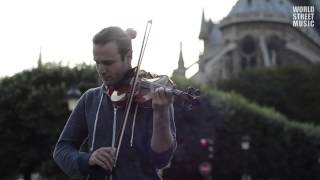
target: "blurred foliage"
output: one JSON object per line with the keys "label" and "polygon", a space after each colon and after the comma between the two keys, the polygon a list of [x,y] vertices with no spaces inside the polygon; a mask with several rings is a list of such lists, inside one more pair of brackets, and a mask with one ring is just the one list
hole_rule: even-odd
{"label": "blurred foliage", "polygon": [[244,96],[248,99],[262,105],[272,107],[277,111],[281,112],[291,119],[298,120],[298,121],[311,123],[320,124],[320,73],[320,65],[313,65],[311,66],[304,66],[299,67],[295,66],[270,69],[258,69],[242,72],[239,76],[229,80],[221,82],[218,86],[219,89],[226,91],[234,91]]}
{"label": "blurred foliage", "polygon": [[[228,180],[241,179],[242,174],[248,174],[254,179],[271,179],[275,180],[286,179],[320,179],[320,163],[318,162],[320,155],[320,128],[312,124],[293,121],[286,118],[283,114],[276,112],[272,109],[267,107],[262,107],[254,103],[250,102],[240,95],[233,93],[227,93],[208,87],[199,85],[183,79],[175,79],[178,87],[183,89],[190,84],[200,88],[202,92],[202,104],[197,108],[192,111],[187,111],[178,104],[175,104],[175,118],[177,130],[178,148],[171,165],[171,168],[165,170],[164,175],[166,180],[191,179],[205,179],[199,174],[198,167],[201,162],[207,161],[211,163],[212,167],[211,177],[214,179],[221,179]],[[214,140],[214,156],[211,160],[208,156],[208,149],[203,149],[200,144],[200,138],[209,138]],[[244,137],[250,137],[250,148],[246,150],[241,149],[241,142]]]}
{"label": "blurred foliage", "polygon": [[[188,112],[177,97],[175,103],[175,118],[177,131],[178,147],[170,168],[164,171],[164,179],[171,180],[198,180],[203,179],[198,170],[198,165],[202,162],[207,161],[211,163],[213,169],[211,175],[215,179],[240,179],[243,173],[251,174],[252,179],[320,179],[320,165],[318,161],[320,154],[320,128],[314,125],[290,120],[283,115],[270,108],[260,106],[233,92],[227,93],[186,80],[174,78],[178,88],[183,89],[190,85],[200,88],[202,92],[201,105]],[[64,67],[58,64],[46,64],[39,68],[21,72],[11,77],[6,77],[0,80],[0,127],[1,134],[0,139],[3,143],[4,147],[0,152],[1,161],[0,166],[0,174],[2,178],[23,174],[27,175],[31,172],[40,172],[43,176],[52,179],[68,179],[54,163],[52,159],[52,152],[55,144],[68,116],[69,112],[67,108],[66,93],[70,87],[77,86],[82,92],[101,83],[97,81],[97,76],[94,67],[86,65],[80,65],[73,68]],[[214,157],[210,159],[208,155],[208,149],[201,147],[199,142],[201,138],[209,138],[214,140]],[[250,148],[246,151],[241,149],[241,139],[246,136],[250,136]],[[265,88],[272,89],[276,86],[266,86]]]}
{"label": "blurred foliage", "polygon": [[[24,71],[9,77],[2,78],[0,82],[0,132],[1,130],[0,140],[5,147],[0,151],[0,156],[2,160],[0,164],[0,176],[4,178],[9,176],[20,174],[24,174],[27,179],[30,175],[30,173],[36,170],[44,170],[43,173],[48,174],[52,171],[62,172],[52,163],[52,151],[69,113],[67,105],[67,100],[66,93],[69,88],[76,86],[83,92],[88,88],[97,86],[97,76],[94,67],[85,64],[79,65],[73,68],[64,67],[59,64],[46,64],[38,68]],[[51,168],[40,168],[46,166]]]}

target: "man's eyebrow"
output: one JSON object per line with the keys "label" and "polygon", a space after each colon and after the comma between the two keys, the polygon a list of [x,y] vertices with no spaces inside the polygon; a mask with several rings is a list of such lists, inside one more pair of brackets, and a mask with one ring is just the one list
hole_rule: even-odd
{"label": "man's eyebrow", "polygon": [[104,61],[112,62],[117,60],[114,59],[98,59],[100,60],[94,59],[94,61],[101,61],[99,62]]}

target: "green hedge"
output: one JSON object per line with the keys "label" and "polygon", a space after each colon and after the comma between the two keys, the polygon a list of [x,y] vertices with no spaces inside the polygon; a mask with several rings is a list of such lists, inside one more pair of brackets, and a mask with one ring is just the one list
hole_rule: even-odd
{"label": "green hedge", "polygon": [[247,98],[260,104],[272,107],[281,112],[291,119],[293,119],[302,122],[307,122],[319,124],[320,122],[320,71],[320,65],[312,65],[310,66],[294,66],[278,68],[269,68],[257,69],[245,71],[238,76],[230,80],[219,82],[218,88],[225,91],[233,91],[243,95]]}
{"label": "green hedge", "polygon": [[59,177],[56,179],[68,179],[55,164],[52,158],[52,151],[61,131],[70,112],[67,107],[67,100],[66,93],[68,89],[75,85],[83,92],[89,88],[97,86],[98,82],[96,72],[94,66],[83,65],[79,65],[73,68],[64,67],[59,64],[46,64],[43,67],[24,71],[16,74],[12,76],[1,79],[0,84],[0,132],[1,130],[0,139],[2,143],[2,149],[0,152],[1,163],[0,164],[0,178],[12,178],[19,174],[23,174],[27,180],[32,172],[41,172],[47,177]]}
{"label": "green hedge", "polygon": [[[165,179],[171,180],[176,179],[202,179],[197,170],[199,163],[208,160],[208,151],[199,145],[200,138],[212,138],[214,142],[214,158],[209,160],[213,167],[212,173],[213,179],[239,179],[243,173],[251,174],[252,179],[319,179],[320,165],[318,161],[320,154],[320,129],[314,125],[290,121],[284,116],[271,109],[259,106],[234,93],[226,93],[210,88],[201,86],[203,95],[202,104],[192,111],[187,111],[180,106],[178,98],[175,104],[175,114],[177,130],[177,135],[179,146],[170,168],[164,171]],[[4,146],[0,154],[2,161],[0,165],[1,177],[8,177],[19,173],[28,175],[28,173],[41,170],[48,176],[53,177],[66,178],[53,163],[51,158],[53,146],[68,115],[65,98],[65,93],[69,87],[75,84],[83,91],[98,84],[94,68],[89,66],[79,66],[72,69],[65,67],[48,65],[41,68],[19,73],[11,77],[3,78],[0,83],[0,128],[1,132],[0,139]],[[241,149],[240,143],[243,136],[250,136],[251,144],[250,149],[246,151]],[[176,80],[178,87],[183,88],[192,83],[184,80]]]}
{"label": "green hedge", "polygon": [[[201,177],[197,169],[200,162],[208,161],[213,165],[212,174],[213,179],[241,179],[242,174],[248,174],[254,179],[320,179],[320,163],[318,162],[320,155],[320,128],[311,124],[295,122],[289,120],[283,115],[267,107],[261,107],[256,104],[250,102],[241,96],[234,93],[226,93],[206,87],[201,87],[203,98],[202,105],[197,109],[192,112],[187,112],[176,104],[176,111],[177,135],[179,142],[177,153],[173,161],[171,168],[165,171],[165,176],[169,179],[200,179]],[[214,158],[209,160],[207,156],[208,152],[202,149],[199,143],[199,139],[204,137],[214,139]],[[241,141],[244,136],[250,136],[250,148],[246,150],[241,149]],[[179,87],[184,87],[192,82],[180,80],[176,80]]]}

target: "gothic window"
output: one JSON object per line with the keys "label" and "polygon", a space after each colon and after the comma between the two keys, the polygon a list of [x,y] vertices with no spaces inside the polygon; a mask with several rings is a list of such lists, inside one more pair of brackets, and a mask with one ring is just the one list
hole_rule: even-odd
{"label": "gothic window", "polygon": [[242,57],[241,60],[240,64],[242,69],[245,69],[249,67],[256,67],[258,63],[257,62],[256,51],[257,53],[256,44],[257,44],[253,36],[248,35],[243,38],[240,43],[240,53]]}
{"label": "gothic window", "polygon": [[283,65],[282,60],[278,60],[277,62],[276,60],[276,65],[278,66],[282,66]]}
{"label": "gothic window", "polygon": [[247,62],[245,58],[241,58],[241,62],[240,65],[241,63],[241,68],[244,69],[246,69],[247,65]]}
{"label": "gothic window", "polygon": [[286,43],[285,40],[282,39],[275,35],[273,35],[267,38],[267,43],[268,49],[277,49],[279,50],[284,47]]}
{"label": "gothic window", "polygon": [[276,35],[272,35],[267,38],[267,43],[268,53],[272,64],[279,66],[283,65],[283,62],[279,62],[281,61],[280,58],[281,58],[280,55],[284,52],[286,48],[285,47],[286,41],[278,36]]}
{"label": "gothic window", "polygon": [[232,72],[233,74],[233,60],[231,56],[231,53],[230,52],[226,54],[225,59],[227,72],[231,74]]}
{"label": "gothic window", "polygon": [[256,49],[255,44],[254,38],[251,36],[246,36],[242,41],[242,51],[244,54],[249,55],[255,52]]}
{"label": "gothic window", "polygon": [[255,57],[251,57],[253,58],[250,58],[250,67],[256,67],[257,65],[257,61]]}

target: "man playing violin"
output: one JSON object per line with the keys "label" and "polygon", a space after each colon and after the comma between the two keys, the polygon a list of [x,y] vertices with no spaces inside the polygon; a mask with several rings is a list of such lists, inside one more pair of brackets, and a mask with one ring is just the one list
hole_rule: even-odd
{"label": "man playing violin", "polygon": [[[133,108],[129,113],[127,126],[125,128],[121,147],[115,164],[115,153],[125,110],[125,107],[121,107],[113,103],[110,98],[111,95],[115,90],[126,78],[127,74],[131,70],[132,50],[131,40],[136,36],[133,30],[125,32],[118,27],[109,27],[102,30],[95,35],[93,39],[93,54],[99,76],[104,84],[100,87],[90,89],[83,94],[79,100],[77,105],[71,114],[65,126],[55,147],[53,155],[55,161],[66,174],[73,177],[84,176],[88,179],[139,180],[145,180],[162,179],[158,171],[169,165],[177,146],[172,102],[173,102],[172,93],[162,86],[151,91],[152,103],[152,107],[141,107],[139,103],[133,103]],[[89,147],[89,152],[81,152],[80,147],[86,140]]]}

